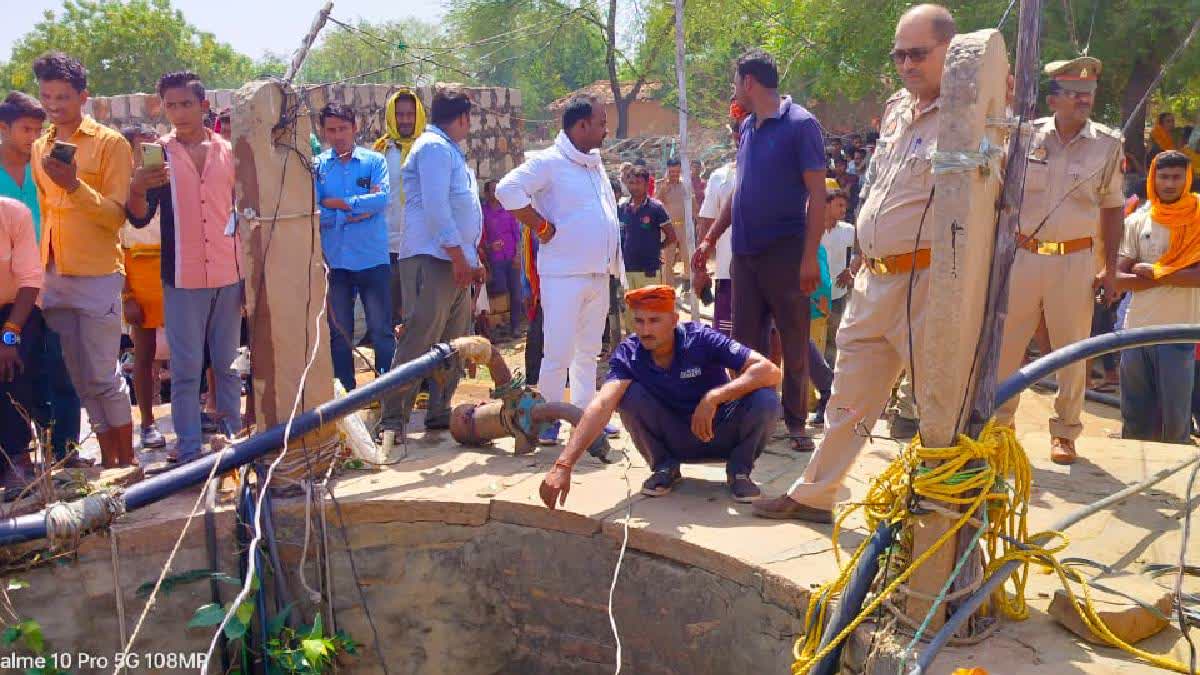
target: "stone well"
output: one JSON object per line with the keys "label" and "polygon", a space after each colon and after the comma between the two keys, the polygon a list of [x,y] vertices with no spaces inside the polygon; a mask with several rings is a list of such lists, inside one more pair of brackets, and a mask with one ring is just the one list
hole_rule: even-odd
{"label": "stone well", "polygon": [[[623,520],[629,503],[623,481],[601,504],[582,493],[571,496],[590,515],[548,509],[531,501],[539,476],[554,453],[518,458],[499,449],[468,452],[446,443],[414,449],[410,461],[379,473],[349,472],[335,488],[358,575],[390,673],[612,673],[616,649],[607,609],[609,587],[624,531]],[[625,673],[786,673],[807,594],[786,579],[719,552],[638,527],[637,509],[613,604]],[[113,548],[105,534],[85,538],[76,560],[24,573],[31,587],[12,594],[19,612],[42,623],[48,648],[110,657],[118,651],[120,628],[116,598],[119,591],[130,631],[146,602],[135,589],[156,578],[197,495],[193,490],[128,516],[115,529],[121,583],[114,584]],[[135,643],[134,652],[204,652],[213,630],[185,627],[195,608],[211,601],[209,585],[202,581],[159,596]],[[343,660],[346,672],[382,672],[333,505],[326,500],[336,623],[363,645],[358,656]],[[277,539],[293,596],[305,597],[297,575],[304,533],[304,502],[298,498],[276,501]],[[208,567],[202,513],[194,519],[171,569],[174,573]],[[220,566],[235,576],[233,510],[227,502],[215,514]],[[602,489],[621,477],[615,470],[583,467],[580,475],[595,471]],[[314,589],[320,584],[314,545],[306,563],[306,579]],[[233,597],[233,586],[221,586],[225,603]],[[312,620],[312,604],[302,604],[305,621]],[[133,672],[163,672],[143,667]]]}

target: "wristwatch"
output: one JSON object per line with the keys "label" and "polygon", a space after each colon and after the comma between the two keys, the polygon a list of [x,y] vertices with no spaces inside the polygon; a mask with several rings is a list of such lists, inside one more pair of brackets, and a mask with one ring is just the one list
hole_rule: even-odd
{"label": "wristwatch", "polygon": [[17,346],[21,344],[21,338],[20,334],[12,331],[4,331],[0,336],[0,343],[1,343],[7,346]]}

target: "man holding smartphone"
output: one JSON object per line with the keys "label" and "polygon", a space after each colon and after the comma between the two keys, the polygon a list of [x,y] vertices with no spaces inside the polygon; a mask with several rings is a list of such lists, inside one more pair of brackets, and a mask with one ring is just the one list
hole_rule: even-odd
{"label": "man holding smartphone", "polygon": [[229,437],[241,429],[241,381],[231,365],[237,355],[240,333],[242,296],[241,249],[237,235],[225,235],[233,210],[234,162],[230,143],[202,123],[209,106],[203,85],[196,73],[184,71],[163,74],[156,88],[173,131],[156,144],[165,152],[165,166],[153,150],[143,156],[143,164],[134,172],[127,208],[130,224],[144,228],[158,212],[161,235],[161,273],[163,285],[165,330],[171,354],[172,416],[178,444],[170,459],[183,464],[202,456],[203,434],[199,397],[206,345],[213,365],[219,425]]}
{"label": "man holding smartphone", "polygon": [[100,124],[81,111],[88,97],[87,71],[78,60],[57,51],[40,56],[32,66],[39,85],[39,97],[52,126],[32,147],[32,167],[42,214],[41,255],[45,270],[42,300],[46,323],[61,337],[64,361],[97,437],[104,467],[136,465],[133,451],[130,401],[125,383],[115,367],[121,332],[120,294],[124,284],[123,257],[118,235],[123,224],[132,168],[131,148],[121,134]]}

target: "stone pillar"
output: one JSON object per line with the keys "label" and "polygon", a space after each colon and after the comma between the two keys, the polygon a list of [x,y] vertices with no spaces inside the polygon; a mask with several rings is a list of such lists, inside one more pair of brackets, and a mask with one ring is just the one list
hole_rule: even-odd
{"label": "stone pillar", "polygon": [[[298,112],[300,105],[295,92],[274,82],[256,81],[244,86],[233,95],[232,123],[237,182],[236,206],[242,243],[247,312],[249,318],[257,427],[261,430],[287,421],[300,391],[297,414],[334,398],[328,323],[321,311],[325,301],[324,269],[311,175],[310,120]],[[336,432],[332,425],[317,430],[289,445],[322,446]],[[288,118],[281,123],[281,109]]]}
{"label": "stone pillar", "polygon": [[[934,196],[929,225],[932,229],[932,260],[924,343],[917,346],[916,379],[921,438],[927,447],[951,446],[967,426],[974,385],[980,373],[974,359],[982,330],[997,219],[1005,130],[987,121],[1006,117],[1005,101],[1008,63],[1003,36],[996,30],[983,30],[956,36],[949,47],[942,78]],[[939,593],[961,552],[951,541],[914,573],[909,585],[929,597]],[[951,524],[945,517],[935,514],[913,518],[913,558],[930,548]],[[927,614],[933,602],[910,596],[905,613],[919,621]],[[942,625],[944,609],[929,624],[933,631]]]}

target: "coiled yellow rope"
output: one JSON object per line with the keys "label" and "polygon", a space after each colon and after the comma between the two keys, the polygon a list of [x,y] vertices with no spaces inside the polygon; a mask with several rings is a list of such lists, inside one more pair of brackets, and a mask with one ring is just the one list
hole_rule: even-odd
{"label": "coiled yellow rope", "polygon": [[[1069,541],[1059,532],[1042,532],[1029,536],[1026,522],[1033,471],[1011,428],[991,422],[983,429],[978,440],[960,435],[957,446],[946,448],[924,448],[918,435],[871,483],[865,500],[841,512],[832,531],[833,549],[841,564],[838,541],[844,520],[861,508],[872,532],[882,523],[894,524],[910,518],[909,505],[921,498],[962,507],[961,516],[926,550],[909,563],[823,648],[819,647],[831,603],[844,589],[871,539],[864,540],[836,577],[812,594],[805,616],[806,633],[798,638],[794,647],[793,675],[806,673],[840,644],[927,561],[971,521],[979,523],[982,508],[987,508],[986,528],[981,537],[984,547],[985,577],[1012,559],[1024,561],[1009,578],[1014,588],[1009,592],[1006,583],[998,587],[989,600],[996,613],[1013,620],[1023,620],[1029,615],[1025,594],[1030,562],[1037,560],[1054,568],[1076,608],[1080,608],[1069,581],[1081,582],[1085,601],[1079,613],[1085,624],[1109,643],[1158,666],[1186,673],[1185,664],[1134,648],[1113,635],[1097,616],[1086,581],[1053,558]],[[1043,543],[1057,538],[1061,543],[1048,549]],[[1015,546],[1012,541],[1033,542],[1024,549]]]}

